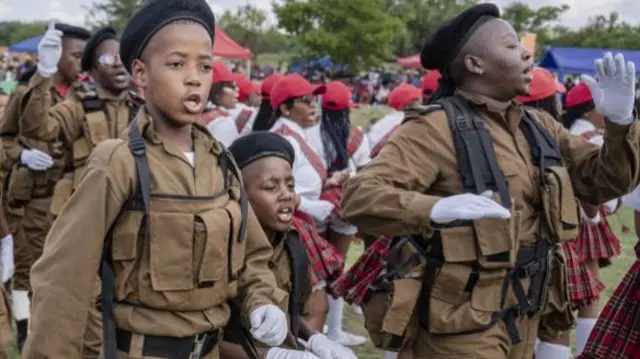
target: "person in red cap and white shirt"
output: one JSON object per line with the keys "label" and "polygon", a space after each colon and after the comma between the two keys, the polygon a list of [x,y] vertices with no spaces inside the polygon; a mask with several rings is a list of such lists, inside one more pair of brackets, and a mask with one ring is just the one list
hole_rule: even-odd
{"label": "person in red cap and white shirt", "polygon": [[422,90],[409,84],[403,83],[396,87],[389,96],[388,103],[394,110],[394,111],[373,124],[368,133],[368,137],[371,148],[371,157],[375,157],[380,148],[400,125],[404,119],[404,109],[413,107],[421,104],[423,95]]}
{"label": "person in red cap and white shirt", "polygon": [[254,97],[259,95],[255,89],[254,85],[247,77],[240,73],[234,73],[233,75],[238,91],[237,103],[236,107],[227,111],[235,118],[236,126],[240,136],[251,132],[258,110],[258,109],[250,104]]}
{"label": "person in red cap and white shirt", "polygon": [[262,82],[260,91],[261,101],[258,112],[254,121],[252,131],[269,130],[274,123],[272,117],[274,111],[271,105],[271,92],[273,87],[278,80],[282,78],[282,74],[275,73],[266,77]]}
{"label": "person in red cap and white shirt", "polygon": [[337,183],[341,180],[337,177],[328,178],[325,162],[311,146],[305,130],[317,123],[316,95],[324,93],[326,89],[324,85],[313,86],[299,74],[289,74],[279,79],[271,89],[270,100],[274,112],[273,117],[277,119],[270,131],[281,135],[291,143],[295,152],[295,159],[293,165],[293,173],[295,180],[296,204],[296,217],[308,224],[313,234],[309,237],[318,238],[311,243],[307,243],[311,265],[313,269],[312,278],[313,289],[309,301],[310,313],[306,319],[309,326],[313,329],[319,331],[323,328],[327,310],[326,285],[341,275],[345,258],[330,244],[317,234],[316,221],[321,222],[327,219],[335,207],[331,202],[319,199],[326,183]]}
{"label": "person in red cap and white shirt", "polygon": [[229,111],[236,107],[238,95],[233,74],[222,62],[217,61],[213,63],[212,87],[210,91],[208,109],[203,115],[203,121],[213,136],[218,140],[227,148],[239,135],[234,116]]}
{"label": "person in red cap and white shirt", "polygon": [[[334,208],[330,217],[322,221],[316,220],[316,226],[321,235],[331,243],[345,257],[351,243],[355,238],[358,229],[340,218],[339,211],[340,207],[342,182],[350,177],[359,168],[365,165],[371,160],[369,155],[370,151],[367,138],[363,131],[351,124],[349,116],[352,103],[352,92],[342,81],[332,81],[326,85],[326,90],[322,97],[322,113],[320,122],[305,131],[310,144],[317,154],[323,160],[328,173],[328,177],[334,177],[338,180],[325,186],[320,198],[328,201],[334,204]],[[345,346],[355,346],[364,344],[368,339],[342,330],[344,299],[331,291],[331,283],[327,284],[329,310],[327,314],[327,337]]]}
{"label": "person in red cap and white shirt", "polygon": [[429,70],[422,78],[421,88],[423,93],[423,104],[426,104],[429,99],[433,93],[437,90],[439,81],[442,76],[438,70]]}
{"label": "person in red cap and white shirt", "polygon": [[[576,242],[581,261],[587,266],[596,279],[600,280],[599,272],[602,265],[608,265],[612,258],[620,254],[620,240],[610,228],[606,216],[616,211],[621,201],[614,199],[600,206],[595,206],[581,203],[580,210],[583,219]],[[605,119],[603,115],[596,110],[593,98],[588,86],[582,83],[575,86],[567,93],[565,107],[564,124],[573,134],[582,136],[590,142],[602,146],[604,142],[604,127]],[[598,304],[597,300],[590,305],[580,308],[578,315],[577,332],[577,348],[578,354],[582,351],[599,315]]]}

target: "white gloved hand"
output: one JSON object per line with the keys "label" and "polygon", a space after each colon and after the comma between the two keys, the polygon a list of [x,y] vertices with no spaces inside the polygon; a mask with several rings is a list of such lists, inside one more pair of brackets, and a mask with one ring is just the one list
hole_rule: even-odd
{"label": "white gloved hand", "polygon": [[287,315],[278,307],[272,304],[263,305],[252,311],[250,315],[251,329],[251,333],[255,339],[269,346],[275,347],[281,345],[286,338],[288,331]]}
{"label": "white gloved hand", "polygon": [[509,210],[505,208],[491,198],[493,191],[486,191],[479,195],[467,193],[443,198],[438,201],[432,208],[430,217],[433,222],[440,224],[445,224],[457,220],[474,220],[482,218],[501,218],[506,219],[511,217]]}
{"label": "white gloved hand", "polygon": [[15,269],[13,253],[13,238],[10,234],[1,240],[0,249],[2,264],[2,282],[3,284],[10,280],[14,273]]}
{"label": "white gloved hand", "polygon": [[302,351],[286,349],[275,347],[277,348],[272,348],[268,350],[265,359],[318,359],[318,357],[312,353],[306,351]]}
{"label": "white gloved hand", "polygon": [[53,163],[52,157],[47,154],[36,149],[26,149],[21,152],[20,157],[21,163],[26,166],[30,169],[36,171],[43,171],[47,170],[52,167]]}
{"label": "white gloved hand", "polygon": [[635,98],[636,72],[634,63],[630,61],[626,62],[622,54],[617,54],[614,59],[611,53],[607,52],[604,57],[595,61],[595,66],[599,83],[593,77],[583,74],[582,79],[589,88],[595,105],[596,109],[610,121],[620,125],[630,125],[634,120],[633,113]]}
{"label": "white gloved hand", "polygon": [[300,204],[298,209],[302,212],[306,213],[310,215],[319,221],[323,221],[330,216],[335,206],[330,202],[323,200],[308,200],[304,198],[301,198]]}
{"label": "white gloved hand", "polygon": [[603,204],[612,215],[618,208],[620,204],[621,200],[617,198],[608,201]]}
{"label": "white gloved hand", "polygon": [[329,339],[324,334],[314,334],[309,339],[306,346],[308,350],[312,352],[321,359],[358,359],[352,350],[337,343]]}
{"label": "white gloved hand", "polygon": [[58,63],[62,55],[62,39],[63,33],[55,28],[55,20],[51,20],[46,31],[38,45],[38,73],[44,77],[49,77],[56,73],[58,69]]}

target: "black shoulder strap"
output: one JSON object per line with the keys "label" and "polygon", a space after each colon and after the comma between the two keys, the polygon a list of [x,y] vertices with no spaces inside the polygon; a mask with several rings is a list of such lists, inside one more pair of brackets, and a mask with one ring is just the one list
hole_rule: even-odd
{"label": "black shoulder strap", "polygon": [[81,99],[82,104],[83,108],[85,114],[94,112],[103,111],[104,109],[104,105],[102,101],[96,96],[88,96]]}
{"label": "black shoulder strap", "polygon": [[230,308],[230,315],[229,320],[224,329],[223,340],[231,343],[238,344],[242,347],[246,355],[251,359],[259,359],[260,357],[253,341],[253,337],[247,328],[242,324],[240,310],[234,301],[229,301],[228,304]]}
{"label": "black shoulder strap", "polygon": [[302,297],[304,289],[308,284],[309,262],[306,245],[301,240],[298,233],[290,232],[285,240],[285,245],[291,265],[291,278],[292,288],[289,300],[289,310],[291,331],[296,339],[298,336],[300,319],[303,314],[304,304]]}
{"label": "black shoulder strap", "polygon": [[133,99],[132,100],[129,115],[129,122],[131,122],[134,120],[143,104],[143,101],[139,100],[135,98]]}
{"label": "black shoulder strap", "polygon": [[497,191],[503,206],[507,208],[512,207],[506,179],[497,161],[492,140],[484,125],[484,120],[475,114],[470,107],[468,101],[458,96],[453,96],[439,101],[446,114],[452,132],[457,160],[463,183],[464,192],[479,194],[487,190]]}
{"label": "black shoulder strap", "polygon": [[533,164],[540,169],[540,174],[544,179],[544,169],[549,166],[561,165],[563,161],[557,142],[551,135],[533,116],[528,109],[524,108],[522,118],[519,124],[519,127],[523,133],[531,149]]}
{"label": "black shoulder strap", "polygon": [[150,210],[151,175],[146,152],[146,145],[142,136],[138,128],[138,120],[134,120],[130,123],[129,130],[129,148],[134,157],[137,181],[136,186],[136,193],[141,195],[144,206],[145,217],[148,217]]}
{"label": "black shoulder strap", "polygon": [[242,218],[238,236],[238,241],[241,242],[244,240],[246,231],[248,208],[248,198],[242,180],[241,173],[231,154],[224,146],[220,159],[220,167],[224,177],[224,188],[228,188],[228,179],[227,172],[230,167],[232,173],[238,180],[242,184],[240,190],[240,196],[241,214]]}

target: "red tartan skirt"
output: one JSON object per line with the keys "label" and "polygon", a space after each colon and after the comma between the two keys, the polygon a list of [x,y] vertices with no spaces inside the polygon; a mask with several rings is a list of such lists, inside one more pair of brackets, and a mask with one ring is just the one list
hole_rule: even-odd
{"label": "red tartan skirt", "polygon": [[319,198],[320,200],[324,200],[329,202],[334,205],[331,215],[332,219],[334,217],[340,218],[340,213],[342,194],[342,186],[332,186],[323,190]]}
{"label": "red tartan skirt", "polygon": [[317,232],[313,218],[307,214],[300,212],[295,212],[292,224],[299,233],[301,238],[306,245],[311,267],[312,267],[311,273],[312,287],[324,280],[327,284],[327,290],[330,291],[330,284],[342,275],[345,259],[343,255],[331,244]]}
{"label": "red tartan skirt", "polygon": [[587,261],[594,261],[608,259],[619,255],[621,250],[620,239],[612,232],[606,219],[606,215],[604,211],[600,210],[601,221],[597,224],[591,224],[586,221],[582,221],[579,234],[576,240],[576,248],[582,262]]}
{"label": "red tartan skirt", "polygon": [[640,359],[640,262],[640,258],[631,267],[601,312],[595,326],[591,332],[584,351],[578,358],[585,359]]}
{"label": "red tartan skirt", "polygon": [[606,287],[603,283],[593,276],[589,269],[580,261],[580,257],[576,250],[575,241],[570,241],[562,244],[566,259],[569,290],[569,296],[573,308],[576,309],[591,305],[597,301],[600,293]]}
{"label": "red tartan skirt", "polygon": [[366,250],[350,268],[347,272],[343,274],[340,278],[331,284],[331,292],[338,296],[342,296],[347,303],[355,305],[359,305],[363,302],[369,288],[374,281],[378,276],[384,267],[386,259],[388,255],[392,239],[389,237],[380,237],[370,246]]}

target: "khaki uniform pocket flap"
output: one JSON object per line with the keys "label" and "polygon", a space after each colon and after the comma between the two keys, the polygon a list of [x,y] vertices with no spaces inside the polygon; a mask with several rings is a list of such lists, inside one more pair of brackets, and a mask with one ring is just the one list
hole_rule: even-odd
{"label": "khaki uniform pocket flap", "polygon": [[143,229],[142,228],[144,213],[140,211],[124,211],[113,231],[112,254],[113,261],[121,261],[134,260],[137,255],[137,244],[139,235]]}
{"label": "khaki uniform pocket flap", "polygon": [[[150,224],[150,269],[151,284],[154,291],[173,291],[194,289],[195,283],[193,269],[194,257],[194,215],[187,213],[165,213],[152,211],[149,216]],[[205,255],[209,261],[215,261],[219,258]],[[218,235],[223,236],[225,232],[220,231]]]}
{"label": "khaki uniform pocket flap", "polygon": [[[471,299],[471,307],[475,310],[486,312],[496,312],[501,310],[501,300],[503,284],[504,284],[507,273],[507,269],[502,270],[486,271],[478,271],[478,279],[472,290]],[[509,284],[507,295],[511,295],[511,285]],[[528,290],[526,286],[524,290]]]}
{"label": "khaki uniform pocket flap", "polygon": [[[202,261],[198,273],[198,283],[200,284],[216,282],[224,279],[228,263],[228,248],[231,225],[231,220],[226,210],[222,209],[214,209],[196,215],[199,219],[196,223],[200,222],[203,224],[202,228],[204,231],[204,248]],[[201,234],[196,234],[199,238]]]}
{"label": "khaki uniform pocket flap", "polygon": [[414,279],[400,279],[394,281],[394,289],[392,297],[390,299],[390,303],[382,324],[382,331],[391,334],[400,336],[404,335],[406,330],[413,315],[420,294],[421,282]]}
{"label": "khaki uniform pocket flap", "polygon": [[461,262],[469,262],[477,260],[476,245],[474,231],[472,227],[452,227],[439,230],[441,238],[444,258],[448,262],[456,263]]}
{"label": "khaki uniform pocket flap", "polygon": [[451,304],[458,304],[468,300],[469,294],[465,292],[465,289],[469,280],[472,270],[471,266],[461,264],[445,263],[441,268],[436,278],[431,291],[431,296],[438,299]]}

